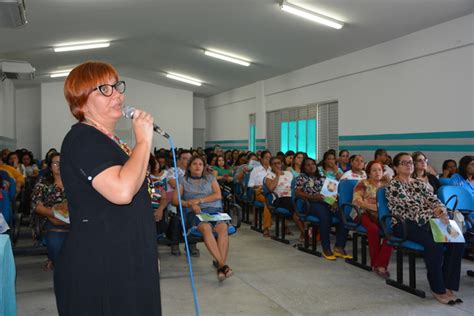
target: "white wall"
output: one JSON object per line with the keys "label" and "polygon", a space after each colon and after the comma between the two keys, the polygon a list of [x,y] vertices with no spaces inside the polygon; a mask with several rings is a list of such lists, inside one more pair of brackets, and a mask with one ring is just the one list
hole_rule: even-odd
{"label": "white wall", "polygon": [[[206,100],[208,140],[231,140],[247,138],[248,115],[262,110],[269,111],[321,102],[337,100],[339,104],[339,135],[355,135],[428,132],[439,131],[474,131],[474,79],[474,15],[471,14],[403,37],[273,78],[211,97]],[[265,131],[260,125],[266,121],[257,118],[257,138],[265,138]]]}
{"label": "white wall", "polygon": [[[177,147],[190,147],[192,143],[193,119],[193,99],[192,92],[165,87],[129,78],[123,78],[127,84],[125,104],[144,110],[152,114],[157,124],[172,136]],[[76,121],[70,112],[63,94],[63,82],[41,84],[41,140],[42,156],[51,146],[59,149],[65,135]],[[117,126],[117,134],[126,141],[133,145],[130,120],[122,119]],[[168,142],[160,136],[156,135],[153,141],[153,147],[169,147]]]}
{"label": "white wall", "polygon": [[0,135],[3,140],[7,138],[14,141],[16,137],[15,132],[15,112],[14,108],[15,100],[15,88],[13,82],[8,79],[3,80],[5,81],[0,81]]}
{"label": "white wall", "polygon": [[193,117],[193,128],[204,129],[206,128],[206,116],[205,103],[205,99],[203,98],[194,97],[193,100],[193,108],[194,112]]}
{"label": "white wall", "polygon": [[257,93],[257,84],[253,84],[216,95],[210,98],[206,99],[206,120],[207,124],[206,128],[206,141],[229,140],[237,140],[248,139],[249,127],[249,115],[255,113],[257,108],[257,101],[256,97]]}
{"label": "white wall", "polygon": [[25,148],[30,150],[36,158],[41,158],[41,86],[30,88],[16,89],[16,93],[15,112],[16,122],[15,126],[17,142],[17,148]]}

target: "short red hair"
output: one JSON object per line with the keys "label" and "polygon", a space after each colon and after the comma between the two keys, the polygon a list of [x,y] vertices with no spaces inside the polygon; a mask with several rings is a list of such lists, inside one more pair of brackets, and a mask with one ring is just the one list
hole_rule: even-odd
{"label": "short red hair", "polygon": [[64,86],[64,94],[70,108],[71,112],[76,119],[81,122],[85,120],[84,116],[83,107],[87,101],[88,98],[91,91],[99,85],[105,83],[112,78],[118,81],[118,74],[115,68],[111,65],[107,63],[94,61],[88,61],[74,68],[67,77]]}

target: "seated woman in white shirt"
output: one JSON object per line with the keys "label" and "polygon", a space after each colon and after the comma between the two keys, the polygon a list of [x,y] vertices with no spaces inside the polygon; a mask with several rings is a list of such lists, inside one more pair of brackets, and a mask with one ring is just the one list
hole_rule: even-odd
{"label": "seated woman in white shirt", "polygon": [[[256,167],[251,171],[249,180],[248,185],[249,188],[254,188],[255,192],[256,201],[263,202],[265,201],[262,188],[264,179],[271,170],[270,163],[271,153],[268,151],[263,151],[260,156],[261,158],[261,166]],[[270,211],[265,205],[263,215],[263,237],[270,237],[269,230],[272,225],[272,220]]]}
{"label": "seated woman in white shirt", "polygon": [[271,172],[269,172],[265,178],[266,184],[269,190],[275,194],[278,198],[272,203],[276,207],[281,207],[287,209],[292,213],[293,219],[298,227],[300,231],[300,235],[299,240],[302,241],[304,240],[304,225],[299,218],[298,215],[295,211],[294,206],[291,200],[291,185],[293,178],[293,174],[289,171],[282,171],[281,169],[282,163],[280,159],[276,157],[272,157],[270,161],[271,168]]}
{"label": "seated woman in white shirt", "polygon": [[361,155],[353,155],[350,160],[351,170],[346,171],[343,175],[340,180],[362,180],[367,178],[367,175],[364,169],[365,164],[364,159]]}

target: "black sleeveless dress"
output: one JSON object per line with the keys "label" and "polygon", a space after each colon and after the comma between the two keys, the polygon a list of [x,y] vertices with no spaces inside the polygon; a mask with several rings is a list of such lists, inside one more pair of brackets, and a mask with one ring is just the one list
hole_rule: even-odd
{"label": "black sleeveless dress", "polygon": [[59,315],[78,316],[109,315],[113,316],[126,315],[161,315],[161,307],[156,236],[156,226],[146,181],[142,186],[129,205],[117,205],[108,201],[91,186],[94,177],[109,167],[125,164],[128,158],[127,154],[111,139],[93,127],[79,123],[74,125],[64,139],[61,150],[61,174],[70,211],[70,233],[63,246],[55,266],[54,281],[56,298]]}

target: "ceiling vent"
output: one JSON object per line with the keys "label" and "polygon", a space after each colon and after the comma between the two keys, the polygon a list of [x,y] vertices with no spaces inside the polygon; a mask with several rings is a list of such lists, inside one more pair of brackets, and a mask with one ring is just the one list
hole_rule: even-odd
{"label": "ceiling vent", "polygon": [[24,26],[28,23],[26,15],[26,11],[25,4],[24,0],[0,0],[0,27],[15,28]]}
{"label": "ceiling vent", "polygon": [[0,77],[2,81],[6,79],[30,80],[34,79],[35,68],[31,66],[28,62],[20,61],[0,61]]}

